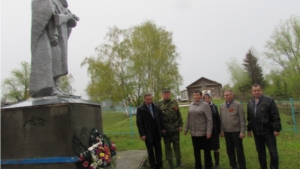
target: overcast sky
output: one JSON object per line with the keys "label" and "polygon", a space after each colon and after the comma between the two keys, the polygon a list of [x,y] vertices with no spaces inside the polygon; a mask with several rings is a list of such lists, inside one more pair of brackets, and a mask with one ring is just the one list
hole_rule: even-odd
{"label": "overcast sky", "polygon": [[[75,95],[79,95],[84,98],[88,98],[85,92],[89,79],[87,75],[87,67],[79,67],[84,58],[94,55],[96,47],[105,41],[103,39],[108,31],[109,27],[117,26],[119,28],[123,29],[138,25],[147,20],[153,21],[157,26],[162,27],[173,33],[173,42],[177,46],[177,50],[181,57],[178,61],[180,65],[179,70],[183,78],[183,85],[179,87],[182,91],[187,86],[201,77],[205,77],[223,84],[230,83],[230,75],[227,70],[226,62],[232,57],[237,58],[241,64],[246,54],[251,47],[256,50],[258,57],[263,57],[262,53],[266,50],[264,46],[269,39],[275,28],[279,24],[280,20],[286,20],[292,15],[300,15],[300,0],[282,0],[278,1],[270,0],[217,0],[213,1],[205,0],[131,0],[69,0],[69,9],[75,14],[80,17],[80,20],[72,31],[69,41],[68,58],[69,62],[69,71],[73,76],[75,80],[73,86],[76,90]],[[31,17],[31,0],[1,0],[1,81],[9,76],[11,70],[19,67],[21,61],[26,61],[30,63],[31,59],[30,45]],[[262,63],[265,69],[266,64]]]}

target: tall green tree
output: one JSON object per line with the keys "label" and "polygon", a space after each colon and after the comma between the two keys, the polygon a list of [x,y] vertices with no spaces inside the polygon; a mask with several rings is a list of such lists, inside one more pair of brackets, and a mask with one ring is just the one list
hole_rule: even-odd
{"label": "tall green tree", "polygon": [[19,69],[15,69],[11,71],[10,77],[3,80],[2,83],[2,98],[5,98],[10,101],[15,101],[17,102],[28,99],[29,97],[29,91],[28,93],[29,85],[30,69],[30,65],[28,62],[22,61]]}
{"label": "tall green tree", "polygon": [[124,30],[114,27],[110,28],[105,38],[105,42],[96,48],[97,55],[85,58],[81,66],[88,65],[88,74],[91,79],[86,89],[87,93],[91,100],[99,102],[106,100],[111,100],[115,103],[121,101],[132,102],[134,95],[132,83],[135,83],[131,79],[133,73],[129,71],[129,68],[131,63],[130,59],[131,55],[129,37],[131,30]]}
{"label": "tall green tree", "polygon": [[154,95],[155,102],[159,100],[161,96],[161,89],[167,86],[174,90],[174,91],[179,92],[178,87],[182,82],[182,78],[179,73],[178,66],[178,60],[179,56],[176,50],[176,46],[173,44],[172,33],[167,31],[162,27],[158,27],[152,22],[147,21],[139,25],[134,27],[131,37],[132,57],[133,65],[132,69],[135,73],[135,82],[139,82],[135,85],[141,86],[137,92],[139,93],[152,92]]}
{"label": "tall green tree", "polygon": [[[293,15],[288,20],[280,22],[279,26],[276,27],[271,37],[267,42],[266,46],[267,50],[265,54],[268,59],[272,60],[275,66],[271,69],[276,72],[280,72],[281,77],[284,82],[285,80],[287,93],[290,93],[290,97],[299,98],[300,94],[299,86],[300,82],[300,17]],[[272,79],[278,79],[277,75]]]}
{"label": "tall green tree", "polygon": [[83,66],[88,65],[88,73],[91,79],[86,90],[91,99],[95,101],[103,101],[108,99],[114,102],[124,101],[129,104],[136,106],[142,103],[144,93],[149,92],[153,93],[155,100],[159,100],[162,87],[167,86],[177,91],[179,86],[182,82],[182,78],[178,70],[178,64],[177,60],[179,56],[173,43],[172,38],[172,33],[167,31],[162,27],[157,27],[152,21],[147,21],[139,25],[122,30],[116,27],[110,28],[105,38],[105,42],[96,48],[97,55],[86,58],[82,63]]}
{"label": "tall green tree", "polygon": [[251,82],[249,84],[248,88],[250,89],[253,84],[259,84],[263,86],[261,87],[265,87],[266,83],[264,79],[261,66],[258,64],[258,60],[257,57],[254,56],[253,52],[249,49],[248,53],[246,55],[245,59],[242,61],[244,62],[243,65],[249,77]]}

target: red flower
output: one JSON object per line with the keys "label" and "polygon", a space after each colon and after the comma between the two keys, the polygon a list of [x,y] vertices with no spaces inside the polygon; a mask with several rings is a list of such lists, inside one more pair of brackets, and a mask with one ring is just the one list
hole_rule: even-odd
{"label": "red flower", "polygon": [[83,161],[84,159],[84,158],[81,154],[79,157],[79,161]]}
{"label": "red flower", "polygon": [[108,146],[106,144],[104,147],[105,154],[109,154],[110,156],[110,150]]}
{"label": "red flower", "polygon": [[95,154],[99,154],[100,153],[100,149],[98,148],[95,149]]}
{"label": "red flower", "polygon": [[89,166],[89,162],[87,161],[86,161],[82,164],[85,168]]}

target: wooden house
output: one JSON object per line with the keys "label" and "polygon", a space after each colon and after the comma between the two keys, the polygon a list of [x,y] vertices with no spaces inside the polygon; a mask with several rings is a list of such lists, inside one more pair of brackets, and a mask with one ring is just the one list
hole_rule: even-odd
{"label": "wooden house", "polygon": [[212,98],[221,98],[222,96],[221,90],[222,88],[222,84],[204,77],[202,77],[200,78],[186,87],[186,90],[181,91],[181,97],[184,96],[186,97],[180,99],[186,99],[190,101],[194,100],[193,99],[193,92],[196,90],[201,90],[203,94],[208,93],[210,94]]}

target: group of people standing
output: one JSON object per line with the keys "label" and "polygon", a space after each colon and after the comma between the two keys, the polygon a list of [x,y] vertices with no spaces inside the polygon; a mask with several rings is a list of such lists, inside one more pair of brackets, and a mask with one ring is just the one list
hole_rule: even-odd
{"label": "group of people standing", "polygon": [[[204,96],[200,90],[193,91],[193,101],[189,106],[188,113],[184,129],[182,117],[177,102],[170,99],[171,92],[169,88],[164,88],[162,92],[163,100],[159,101],[157,105],[152,103],[152,95],[149,93],[144,95],[144,102],[137,110],[137,124],[141,140],[145,141],[148,153],[149,162],[152,169],[159,169],[163,167],[161,141],[161,137],[164,137],[165,155],[170,169],[174,167],[172,159],[173,157],[173,150],[176,161],[176,167],[184,167],[181,161],[180,146],[180,132],[183,131],[185,136],[189,132],[191,136],[195,162],[195,169],[202,169],[201,156],[200,150],[204,150],[204,169],[220,169],[219,165],[220,153],[219,154],[220,145],[219,136],[225,137],[227,155],[229,159],[229,163],[232,169],[246,169],[246,163],[242,141],[245,136],[246,129],[248,133],[251,138],[253,133],[260,166],[263,169],[267,169],[266,154],[266,146],[268,147],[270,156],[270,169],[278,169],[279,164],[278,155],[276,144],[276,138],[279,134],[281,127],[279,112],[275,102],[273,99],[262,94],[262,87],[258,83],[252,86],[252,96],[247,105],[247,117],[248,125],[246,125],[246,118],[242,104],[234,100],[234,94],[231,89],[225,90],[224,95],[226,101],[220,106],[220,114],[217,107],[211,100],[211,96],[205,92]],[[212,161],[211,150],[213,150],[215,166]]]}

